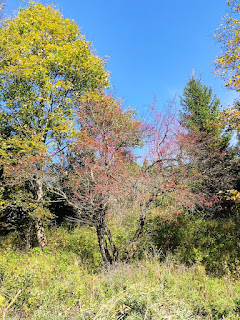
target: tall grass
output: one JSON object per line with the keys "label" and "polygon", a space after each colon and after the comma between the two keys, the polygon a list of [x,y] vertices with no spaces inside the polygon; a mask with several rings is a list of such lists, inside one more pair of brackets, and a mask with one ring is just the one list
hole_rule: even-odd
{"label": "tall grass", "polygon": [[6,319],[61,320],[59,319],[104,320],[125,319],[129,320],[146,319],[150,320],[171,319],[187,320],[194,319],[240,319],[240,279],[232,279],[228,276],[220,278],[214,278],[207,275],[204,268],[200,264],[190,267],[175,263],[168,258],[164,263],[159,263],[157,257],[149,258],[129,264],[118,263],[112,266],[107,270],[99,268],[91,271],[90,265],[85,265],[82,258],[74,252],[54,248],[50,248],[44,252],[34,248],[27,253],[14,251],[6,247],[0,254],[0,298],[0,303],[3,310],[20,289],[22,291],[8,313]]}

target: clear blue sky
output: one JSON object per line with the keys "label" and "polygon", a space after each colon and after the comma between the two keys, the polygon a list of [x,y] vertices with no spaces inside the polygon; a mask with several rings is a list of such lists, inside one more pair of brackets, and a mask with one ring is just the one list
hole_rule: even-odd
{"label": "clear blue sky", "polygon": [[[204,84],[211,86],[220,99],[223,105],[232,102],[237,95],[234,91],[227,90],[224,86],[224,82],[221,78],[217,79],[213,73],[214,69],[213,61],[220,52],[220,48],[215,41],[213,34],[221,22],[221,17],[229,10],[225,0],[92,0],[55,0],[51,1],[42,1],[42,3],[52,3],[61,11],[66,18],[74,19],[78,24],[88,40],[92,42],[99,56],[109,56],[107,68],[111,73],[111,81],[114,93],[125,100],[125,106],[131,106],[141,112],[145,106],[150,104],[156,94],[159,105],[163,105],[175,96],[179,98],[194,68],[196,76],[202,74],[202,79]],[[18,0],[6,0],[7,6],[5,12],[9,15],[13,15],[13,10],[17,10],[23,3]]]}

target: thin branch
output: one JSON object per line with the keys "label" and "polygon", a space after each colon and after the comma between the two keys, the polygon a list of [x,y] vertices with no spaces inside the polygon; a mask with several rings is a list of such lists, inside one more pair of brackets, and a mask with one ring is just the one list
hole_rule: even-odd
{"label": "thin branch", "polygon": [[5,308],[2,315],[4,317],[1,319],[5,320],[6,315],[11,306],[12,306],[17,299],[21,292],[21,290],[19,290],[8,306]]}

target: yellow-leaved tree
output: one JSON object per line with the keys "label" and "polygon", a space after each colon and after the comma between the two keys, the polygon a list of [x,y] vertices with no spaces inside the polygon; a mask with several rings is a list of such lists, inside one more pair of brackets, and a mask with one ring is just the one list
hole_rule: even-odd
{"label": "yellow-leaved tree", "polygon": [[89,90],[97,90],[101,91],[109,85],[109,74],[105,69],[105,61],[96,55],[91,45],[81,33],[77,24],[73,21],[63,18],[62,14],[51,5],[45,6],[39,3],[29,2],[26,8],[21,8],[15,17],[4,22],[0,30],[0,50],[1,54],[0,67],[0,118],[1,122],[0,135],[0,164],[1,168],[0,203],[0,213],[9,213],[16,209],[26,216],[34,223],[39,246],[43,248],[47,243],[44,228],[44,221],[50,217],[48,191],[47,185],[53,183],[52,178],[48,176],[47,171],[50,167],[56,165],[58,161],[62,161],[62,156],[67,149],[72,135],[76,127],[74,121],[74,109],[77,101],[82,94]]}
{"label": "yellow-leaved tree", "polygon": [[[221,46],[222,50],[221,55],[217,57],[215,62],[217,70],[217,74],[221,76],[224,80],[227,87],[236,91],[240,92],[240,0],[228,0],[227,3],[231,9],[229,14],[226,14],[223,18],[223,23],[218,27],[216,37]],[[220,119],[224,126],[228,126],[237,132],[239,139],[240,125],[240,106],[239,101],[236,101],[233,107],[225,110],[220,114]],[[229,190],[228,199],[233,199],[236,203],[240,203],[240,194],[239,190]],[[238,173],[238,185],[240,182],[239,171]]]}
{"label": "yellow-leaved tree", "polygon": [[217,69],[218,73],[222,76],[225,81],[225,85],[237,91],[240,91],[240,51],[239,53],[240,45],[240,21],[239,17],[240,11],[240,4],[239,0],[231,0],[227,2],[231,9],[231,13],[223,17],[223,22],[217,30],[216,37],[218,41],[221,45],[222,50],[221,55],[217,58],[215,62]]}

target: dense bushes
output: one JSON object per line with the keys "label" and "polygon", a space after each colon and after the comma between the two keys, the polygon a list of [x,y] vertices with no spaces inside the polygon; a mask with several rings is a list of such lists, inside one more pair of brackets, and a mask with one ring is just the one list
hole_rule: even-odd
{"label": "dense bushes", "polygon": [[199,215],[191,215],[187,214],[172,220],[165,221],[160,217],[155,217],[150,220],[146,229],[146,238],[152,243],[154,248],[157,248],[162,255],[166,256],[169,252],[173,253],[177,260],[188,265],[199,263],[205,266],[207,272],[216,276],[220,276],[229,272],[234,273],[239,268],[240,252],[240,234],[239,227],[240,219],[238,215],[227,219],[207,219]]}
{"label": "dense bushes", "polygon": [[[216,276],[222,276],[230,273],[233,275],[237,274],[240,267],[240,232],[239,230],[240,218],[237,214],[230,218],[208,219],[201,214],[185,214],[173,219],[168,220],[158,215],[150,216],[146,224],[138,250],[136,257],[137,260],[157,254],[160,261],[164,261],[169,254],[173,256],[173,259],[189,266],[196,264],[200,264],[204,266],[207,273]],[[66,253],[76,254],[82,263],[94,272],[102,265],[102,259],[98,249],[98,241],[94,229],[89,227],[77,226],[73,224],[66,224],[64,225],[50,225],[46,232],[49,239],[47,250],[56,250]],[[111,227],[114,240],[118,247],[121,259],[124,259],[125,249],[131,239],[138,222],[137,215],[131,215],[125,217],[121,223],[113,220]],[[1,248],[5,250],[11,249],[25,251],[29,249],[26,245],[26,239],[22,237],[16,231],[4,237],[0,238],[1,242]]]}

